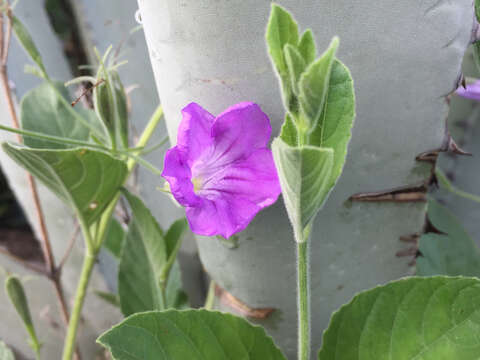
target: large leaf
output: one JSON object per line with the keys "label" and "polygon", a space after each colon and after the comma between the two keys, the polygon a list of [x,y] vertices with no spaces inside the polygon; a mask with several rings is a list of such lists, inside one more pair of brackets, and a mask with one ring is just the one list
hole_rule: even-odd
{"label": "large leaf", "polygon": [[[119,265],[119,273],[118,288],[122,313],[126,316],[139,312],[151,310],[162,310],[173,307],[179,304],[179,297],[184,296],[181,292],[181,282],[178,274],[180,270],[178,266],[173,266],[175,262],[169,263],[169,247],[162,230],[151,213],[139,198],[125,191],[125,195],[132,209],[133,217],[128,230]],[[166,283],[162,283],[162,277],[165,273],[165,269],[168,265],[172,266],[169,276],[165,279]],[[165,297],[167,301],[163,302]]]}
{"label": "large leaf", "polygon": [[[60,83],[55,84],[58,90],[58,92],[48,83],[43,83],[26,94],[20,103],[22,128],[26,130],[33,131],[49,135],[79,140],[88,141],[90,133],[90,129],[77,119],[72,112],[68,101],[61,101],[60,96],[68,100],[68,90]],[[58,149],[71,148],[72,145],[59,143],[37,138],[29,137],[24,137],[24,144],[33,148],[43,148]],[[99,127],[98,121],[94,112],[80,107],[76,107],[77,116],[82,116],[85,122],[89,123],[93,126]]]}
{"label": "large leaf", "polygon": [[355,115],[355,96],[352,77],[347,67],[338,60],[335,60],[332,66],[327,96],[325,102],[323,111],[316,128],[310,135],[309,144],[315,146],[332,148],[334,151],[334,162],[328,187],[332,189],[336,182],[341,175],[346,158],[348,144],[351,137],[351,131]]}
{"label": "large leaf", "polygon": [[127,168],[124,162],[102,152],[84,148],[61,150],[50,150],[32,149],[10,143],[3,143],[3,150],[13,159],[36,177],[62,200],[73,208],[83,220],[88,225],[94,222],[113,198],[123,183],[127,175]]}
{"label": "large leaf", "polygon": [[310,65],[302,75],[299,82],[299,103],[303,118],[309,128],[315,128],[320,118],[323,111],[329,87],[331,72],[339,42],[338,38],[334,38],[329,47],[321,57]]}
{"label": "large leaf", "polygon": [[7,346],[3,341],[0,341],[0,360],[15,360],[15,357],[13,353]]}
{"label": "large leaf", "polygon": [[136,359],[149,360],[171,360],[175,359],[202,360],[222,360],[226,359],[235,360],[280,360],[285,358],[262,327],[252,325],[244,319],[228,314],[203,310],[171,311],[149,312],[131,316],[99,337],[98,341],[110,350],[115,360],[132,360]]}
{"label": "large leaf", "polygon": [[276,138],[272,144],[273,156],[278,173],[282,190],[283,197],[289,218],[294,228],[296,240],[303,241],[303,232],[310,223],[322,206],[329,192],[328,184],[333,164],[333,150],[329,148],[321,148],[309,146],[299,147],[293,147],[288,145],[280,138]]}
{"label": "large leaf", "polygon": [[332,360],[336,359],[347,360],[374,359],[405,360],[476,360],[480,356],[480,280],[471,278],[459,278],[431,277],[429,278],[412,278],[400,280],[359,294],[350,302],[333,315],[329,327],[324,334],[322,348],[319,353],[319,360]]}
{"label": "large leaf", "polygon": [[423,276],[440,275],[445,275],[454,276],[459,275],[480,277],[480,251],[476,245],[466,232],[463,227],[450,211],[431,198],[428,204],[428,217],[433,226],[444,234],[428,233],[422,235],[419,242],[419,249],[422,255],[417,258],[417,275]]}

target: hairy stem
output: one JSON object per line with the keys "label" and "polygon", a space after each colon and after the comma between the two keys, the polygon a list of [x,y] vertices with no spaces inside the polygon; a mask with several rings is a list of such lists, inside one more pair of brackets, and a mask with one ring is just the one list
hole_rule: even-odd
{"label": "hairy stem", "polygon": [[298,350],[298,360],[309,360],[310,350],[310,306],[309,271],[308,267],[309,257],[309,248],[308,241],[297,243],[297,278],[298,294],[297,298],[298,302]]}

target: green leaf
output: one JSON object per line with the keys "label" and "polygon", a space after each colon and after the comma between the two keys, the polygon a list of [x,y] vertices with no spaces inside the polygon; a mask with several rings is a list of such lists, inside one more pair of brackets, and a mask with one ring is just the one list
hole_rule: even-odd
{"label": "green leaf", "polygon": [[331,69],[335,59],[335,55],[340,41],[336,37],[333,38],[329,47],[320,58],[308,66],[308,67],[301,77],[299,84],[299,101],[301,112],[306,123],[307,128],[312,129],[316,127],[324,108],[325,100],[327,96],[330,80]]}
{"label": "green leaf", "polygon": [[442,275],[454,276],[459,275],[480,277],[480,251],[476,245],[453,214],[447,209],[434,200],[429,198],[428,209],[428,217],[433,226],[444,234],[430,233],[423,234],[419,241],[419,250],[423,256],[417,257],[416,265],[417,267],[417,275],[421,276]]}
{"label": "green leaf", "polygon": [[296,126],[290,114],[287,113],[286,116],[285,121],[282,126],[280,134],[280,137],[286,144],[294,147],[298,145],[298,135]]}
{"label": "green leaf", "polygon": [[307,66],[305,61],[302,55],[293,45],[287,44],[284,49],[285,56],[285,60],[287,65],[288,71],[290,78],[290,86],[294,94],[298,97],[299,93],[298,84],[301,76]]}
{"label": "green leaf", "polygon": [[96,295],[107,303],[115,307],[120,307],[120,303],[118,295],[114,293],[102,291],[100,290],[94,290],[95,295]]}
{"label": "green leaf", "polygon": [[297,24],[291,15],[285,9],[272,2],[271,12],[266,32],[266,39],[268,52],[279,77],[282,89],[282,96],[286,108],[293,111],[296,107],[296,100],[293,94],[290,84],[290,78],[284,54],[285,45],[289,44],[296,47],[298,45],[299,37]]}
{"label": "green leaf", "polygon": [[475,13],[477,21],[480,22],[480,0],[475,0]]}
{"label": "green leaf", "polygon": [[303,33],[298,46],[299,53],[300,52],[304,59],[307,65],[311,64],[315,59],[316,57],[316,47],[313,32],[309,29]]}
{"label": "green leaf", "polygon": [[85,224],[90,225],[100,216],[105,208],[116,194],[127,176],[127,168],[124,162],[102,152],[84,148],[61,150],[50,150],[32,149],[11,143],[3,143],[3,150],[20,165],[36,177],[62,200],[74,209]]}
{"label": "green leaf", "polygon": [[40,54],[33,40],[25,26],[22,24],[18,18],[12,15],[12,28],[17,38],[22,46],[30,57],[39,68],[42,74],[46,79],[47,73]]}
{"label": "green leaf", "polygon": [[303,235],[306,229],[322,206],[327,197],[329,190],[328,185],[333,164],[333,150],[329,148],[322,148],[309,146],[299,147],[292,147],[287,144],[280,138],[276,138],[272,144],[273,156],[278,173],[282,190],[283,197],[289,218],[293,226],[295,234],[295,238],[297,242],[302,242],[306,240]]}
{"label": "green leaf", "polygon": [[341,174],[345,163],[348,145],[351,138],[351,131],[355,116],[355,96],[352,77],[347,67],[337,60],[335,60],[332,67],[328,91],[321,117],[316,127],[309,137],[309,144],[315,146],[332,148],[334,152],[334,162],[329,184],[328,185],[329,189],[333,188]]}
{"label": "green leaf", "polygon": [[102,244],[114,257],[118,259],[121,257],[121,253],[125,239],[126,234],[121,225],[118,221],[112,218],[109,224],[106,232],[105,239]]}
{"label": "green leaf", "polygon": [[3,341],[0,341],[0,360],[15,360],[15,357],[13,353],[7,346]]}
{"label": "green leaf", "polygon": [[110,350],[115,360],[132,360],[136,359],[149,360],[185,359],[192,360],[221,360],[225,359],[236,360],[280,360],[285,358],[263,328],[250,324],[244,319],[228,314],[203,310],[195,310],[177,311],[172,310],[161,312],[151,312],[133,315],[99,337],[97,341]]}
{"label": "green leaf", "polygon": [[[124,193],[132,209],[133,217],[128,230],[119,266],[119,275],[118,288],[122,313],[127,316],[137,312],[152,310],[162,310],[175,306],[178,296],[181,296],[181,282],[175,273],[180,271],[178,267],[173,267],[166,282],[162,282],[162,276],[169,260],[168,247],[162,230],[148,209],[139,198],[126,191]],[[164,295],[167,301],[165,305]]]}
{"label": "green leaf", "polygon": [[41,345],[36,334],[29,307],[28,303],[23,286],[23,285],[18,277],[12,275],[7,277],[5,284],[6,292],[11,302],[14,306],[23,323],[28,334],[30,339],[30,345],[36,354],[40,349]]}
{"label": "green leaf", "polygon": [[409,359],[422,360],[435,360],[439,359],[452,360],[471,360],[478,359],[480,346],[480,280],[471,278],[459,278],[432,277],[428,278],[410,278],[397,281],[360,293],[333,315],[330,324],[323,337],[323,346],[318,355],[319,360],[332,360],[336,359],[347,360],[374,359],[405,360]]}
{"label": "green leaf", "polygon": [[[90,129],[83,124],[72,114],[72,110],[68,108],[68,102],[63,101],[58,97],[63,95],[64,99],[68,99],[68,91],[62,83],[54,83],[59,93],[48,83],[43,83],[26,94],[22,100],[20,106],[20,113],[22,129],[37,132],[48,135],[73,139],[77,140],[88,141],[90,134]],[[24,141],[25,145],[32,148],[61,149],[70,148],[74,146],[66,144],[25,136]],[[90,110],[75,107],[75,111],[93,126],[98,126],[94,112]]]}

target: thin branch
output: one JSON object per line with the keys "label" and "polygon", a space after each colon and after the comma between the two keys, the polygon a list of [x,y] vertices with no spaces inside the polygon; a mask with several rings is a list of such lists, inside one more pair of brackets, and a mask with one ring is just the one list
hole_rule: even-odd
{"label": "thin branch", "polygon": [[106,81],[103,79],[101,79],[98,81],[90,87],[86,88],[77,99],[75,99],[72,103],[71,101],[71,106],[74,107],[85,95],[91,91],[93,91],[94,88],[100,85]]}
{"label": "thin branch", "polygon": [[61,271],[61,270],[68,259],[69,255],[70,255],[76,240],[79,234],[80,228],[78,222],[77,222],[70,238],[69,244],[62,258],[57,267],[57,271]]}

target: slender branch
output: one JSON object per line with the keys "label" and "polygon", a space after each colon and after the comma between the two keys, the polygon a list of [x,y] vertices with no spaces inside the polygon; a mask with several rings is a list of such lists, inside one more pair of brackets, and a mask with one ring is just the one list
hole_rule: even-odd
{"label": "slender branch", "polygon": [[70,255],[76,240],[79,234],[80,228],[79,224],[77,223],[70,238],[69,244],[62,258],[57,267],[58,270],[61,270],[66,262],[69,256]]}
{"label": "slender branch", "polygon": [[[64,295],[64,291],[61,282],[60,275],[57,271],[50,241],[46,225],[44,213],[41,205],[35,180],[31,174],[27,172],[27,178],[39,226],[40,237],[42,253],[46,264],[46,275],[52,282],[54,286],[57,299],[60,307],[63,320],[66,326],[69,320],[68,306]],[[12,29],[12,13],[7,0],[1,2],[7,5],[7,30],[5,36],[4,25],[4,13],[0,14],[0,51],[1,55],[0,72],[0,80],[6,97],[8,109],[14,128],[20,128],[11,90],[9,86],[7,67],[8,58]],[[80,353],[76,349],[75,356],[77,360],[81,359]],[[17,133],[17,140],[21,142],[21,137]]]}

